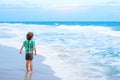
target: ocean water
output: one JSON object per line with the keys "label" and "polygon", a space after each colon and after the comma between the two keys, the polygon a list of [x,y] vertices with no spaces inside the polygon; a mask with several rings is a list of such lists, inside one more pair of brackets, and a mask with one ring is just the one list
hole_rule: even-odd
{"label": "ocean water", "polygon": [[55,75],[61,78],[61,80],[119,80],[120,78],[120,22],[10,22],[8,23],[0,23],[0,44],[9,46],[14,47],[18,49],[20,48],[25,38],[26,33],[30,31],[34,32],[34,40],[36,41],[37,53],[39,55],[46,57],[45,61],[43,61],[43,63],[49,65],[55,73]]}

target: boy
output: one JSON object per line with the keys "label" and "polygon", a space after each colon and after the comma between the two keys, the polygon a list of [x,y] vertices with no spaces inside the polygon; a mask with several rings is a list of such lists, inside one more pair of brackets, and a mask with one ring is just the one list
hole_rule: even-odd
{"label": "boy", "polygon": [[36,52],[35,41],[32,40],[33,36],[33,34],[34,33],[30,32],[28,34],[27,32],[26,38],[28,38],[24,41],[22,46],[20,50],[20,54],[22,54],[22,50],[25,46],[26,56],[25,54],[26,64],[26,70],[28,73],[29,62],[30,64],[30,70],[32,73],[33,69],[32,71],[32,66],[33,54],[33,50],[35,55],[36,55]]}

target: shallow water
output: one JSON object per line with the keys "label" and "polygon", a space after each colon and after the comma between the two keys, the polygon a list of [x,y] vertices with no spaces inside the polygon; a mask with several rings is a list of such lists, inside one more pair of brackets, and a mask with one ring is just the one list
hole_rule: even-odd
{"label": "shallow water", "polygon": [[[50,65],[53,71],[55,71],[55,75],[59,77],[63,80],[111,80],[119,80],[120,76],[120,63],[119,65],[120,59],[120,33],[118,25],[117,24],[117,28],[107,26],[92,25],[94,26],[89,25],[82,27],[84,26],[78,25],[59,25],[55,26],[51,25],[42,25],[36,24],[38,25],[32,24],[5,24],[1,23],[0,26],[0,31],[2,31],[2,37],[0,37],[0,44],[1,44],[18,48],[22,45],[22,43],[25,38],[25,34],[30,31],[34,32],[35,34],[34,39],[36,42],[37,50],[38,54],[43,56],[46,57],[44,63]],[[10,37],[6,37],[6,33],[8,36],[8,33]]]}

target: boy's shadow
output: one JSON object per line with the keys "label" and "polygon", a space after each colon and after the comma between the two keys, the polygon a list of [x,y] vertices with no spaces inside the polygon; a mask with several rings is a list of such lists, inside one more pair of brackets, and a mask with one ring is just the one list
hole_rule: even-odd
{"label": "boy's shadow", "polygon": [[24,80],[32,80],[32,74],[34,73],[30,73],[26,72]]}

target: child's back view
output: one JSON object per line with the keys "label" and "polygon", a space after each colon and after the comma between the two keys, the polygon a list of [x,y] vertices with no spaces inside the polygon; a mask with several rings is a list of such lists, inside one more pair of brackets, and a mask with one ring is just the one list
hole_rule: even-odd
{"label": "child's back view", "polygon": [[32,71],[32,66],[33,54],[33,50],[35,55],[36,55],[35,41],[32,40],[33,36],[33,33],[31,32],[29,32],[26,36],[27,39],[24,41],[22,46],[20,50],[20,54],[22,54],[22,50],[25,46],[26,56],[25,54],[26,64],[26,70],[28,73],[28,67],[30,62],[30,70],[32,73],[33,69]]}

